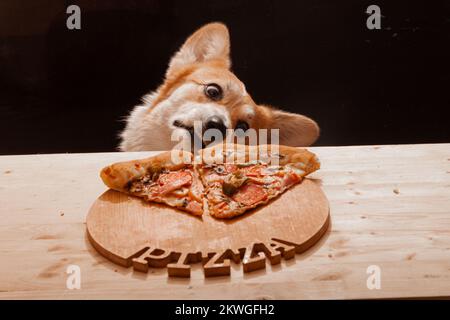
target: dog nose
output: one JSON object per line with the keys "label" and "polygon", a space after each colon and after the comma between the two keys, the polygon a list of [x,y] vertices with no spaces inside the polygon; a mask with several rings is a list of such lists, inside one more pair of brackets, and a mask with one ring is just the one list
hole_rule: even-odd
{"label": "dog nose", "polygon": [[213,117],[208,118],[205,125],[205,130],[210,129],[216,129],[220,131],[224,139],[226,135],[226,129],[227,129],[223,121],[220,117],[216,116],[211,116]]}

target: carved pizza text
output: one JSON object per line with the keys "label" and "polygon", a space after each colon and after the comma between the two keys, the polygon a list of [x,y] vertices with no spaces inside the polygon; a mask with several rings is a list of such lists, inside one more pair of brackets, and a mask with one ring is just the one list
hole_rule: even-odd
{"label": "carved pizza text", "polygon": [[131,263],[135,271],[148,272],[150,266],[158,268],[167,267],[169,276],[176,277],[190,277],[191,264],[198,263],[202,263],[205,277],[230,275],[230,260],[236,263],[242,262],[244,273],[266,268],[266,259],[268,259],[272,265],[279,264],[282,258],[286,260],[293,258],[295,254],[306,250],[305,243],[299,244],[289,241],[274,238],[269,241],[252,243],[246,248],[234,249],[225,249],[222,251],[206,252],[180,252],[162,249],[154,247],[145,247],[132,255]]}

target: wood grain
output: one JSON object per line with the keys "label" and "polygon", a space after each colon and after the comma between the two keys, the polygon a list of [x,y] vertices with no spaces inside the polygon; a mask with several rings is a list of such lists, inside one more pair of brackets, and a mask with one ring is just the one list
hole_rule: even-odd
{"label": "wood grain", "polygon": [[306,179],[267,204],[234,219],[216,219],[207,214],[197,217],[160,204],[146,202],[141,199],[112,190],[108,190],[95,201],[87,217],[87,229],[89,238],[94,247],[104,256],[114,262],[126,267],[132,266],[137,271],[148,272],[149,267],[165,267],[170,264],[170,276],[190,277],[190,264],[202,262],[205,276],[230,275],[230,259],[236,263],[242,262],[244,273],[265,268],[267,259],[273,264],[280,264],[282,255],[285,259],[294,258],[293,252],[301,253],[317,242],[327,229],[329,218],[329,209],[328,202],[320,187],[312,180]]}
{"label": "wood grain", "polygon": [[[330,204],[332,227],[319,242],[308,251],[278,265],[268,265],[265,269],[246,274],[231,261],[231,277],[204,278],[200,264],[192,265],[191,278],[167,278],[167,270],[153,268],[146,274],[115,265],[96,252],[87,239],[85,221],[88,210],[97,197],[106,190],[98,176],[98,171],[108,163],[149,156],[155,153],[115,153],[0,156],[0,298],[7,299],[102,299],[106,298],[141,299],[235,299],[382,298],[405,297],[450,297],[450,144],[417,145],[330,147],[310,148],[319,156],[323,167],[311,177],[321,184]],[[81,290],[66,289],[66,269],[71,263],[81,267]],[[369,290],[366,285],[367,269],[371,264],[381,267],[381,290]]]}

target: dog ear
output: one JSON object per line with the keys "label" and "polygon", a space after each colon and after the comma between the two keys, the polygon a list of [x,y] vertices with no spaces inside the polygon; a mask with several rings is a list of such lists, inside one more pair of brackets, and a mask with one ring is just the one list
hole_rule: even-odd
{"label": "dog ear", "polygon": [[228,29],[224,24],[215,22],[205,25],[199,29],[188,38],[177,53],[171,59],[167,73],[168,74],[177,68],[190,64],[198,62],[203,62],[213,60],[217,60],[223,63],[226,68],[231,67],[230,55],[230,43]]}
{"label": "dog ear", "polygon": [[320,131],[319,127],[315,121],[303,115],[287,112],[280,110],[272,109],[271,115],[268,119],[269,123],[268,127],[271,129],[279,129],[279,143],[283,145],[294,146],[308,146],[314,143],[319,136]]}

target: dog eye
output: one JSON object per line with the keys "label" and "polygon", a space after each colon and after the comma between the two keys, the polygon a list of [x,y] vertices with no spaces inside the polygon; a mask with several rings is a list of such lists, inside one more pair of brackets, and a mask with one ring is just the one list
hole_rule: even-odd
{"label": "dog eye", "polygon": [[239,120],[236,125],[235,130],[241,129],[242,130],[245,132],[246,131],[249,129],[249,126],[247,122],[240,120]]}
{"label": "dog eye", "polygon": [[223,94],[222,92],[222,88],[218,85],[213,83],[214,84],[210,84],[206,85],[204,91],[206,96],[212,100],[217,101],[221,99]]}

